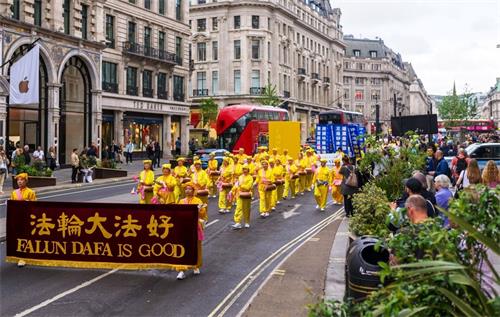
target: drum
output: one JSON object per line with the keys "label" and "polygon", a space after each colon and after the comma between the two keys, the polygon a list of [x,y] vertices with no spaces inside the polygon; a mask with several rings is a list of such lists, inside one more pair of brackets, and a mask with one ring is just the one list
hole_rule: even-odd
{"label": "drum", "polygon": [[306,172],[302,171],[299,171],[298,174],[299,176],[304,175],[306,175]]}
{"label": "drum", "polygon": [[146,186],[145,184],[144,188],[144,192],[153,192],[153,187],[151,186]]}
{"label": "drum", "polygon": [[299,175],[295,174],[293,175],[292,175],[291,179],[298,179],[299,177]]}
{"label": "drum", "polygon": [[250,192],[240,192],[239,195],[240,198],[245,199],[250,199],[252,196]]}
{"label": "drum", "polygon": [[230,183],[222,183],[222,188],[225,189],[230,189],[234,186]]}
{"label": "drum", "polygon": [[307,168],[305,169],[307,174],[312,174],[313,172],[311,168]]}
{"label": "drum", "polygon": [[209,191],[205,189],[201,189],[203,190],[197,190],[196,195],[197,196],[199,196],[204,197],[209,195]]}
{"label": "drum", "polygon": [[210,176],[218,176],[216,177],[220,176],[220,171],[211,171],[209,172]]}
{"label": "drum", "polygon": [[282,180],[276,180],[275,183],[275,185],[279,186],[284,184],[284,181]]}
{"label": "drum", "polygon": [[186,178],[182,178],[181,183],[183,184],[191,181],[191,178],[185,177]]}
{"label": "drum", "polygon": [[271,185],[266,185],[265,190],[266,191],[272,191],[276,189],[278,187],[274,184],[269,184]]}

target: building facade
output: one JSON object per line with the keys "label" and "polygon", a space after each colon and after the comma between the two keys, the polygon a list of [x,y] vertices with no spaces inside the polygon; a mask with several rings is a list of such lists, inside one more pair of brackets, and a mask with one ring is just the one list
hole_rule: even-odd
{"label": "building facade", "polygon": [[487,119],[493,120],[498,125],[500,121],[500,78],[496,78],[496,85],[490,89],[486,96],[485,100],[480,109],[480,114],[482,118]]}
{"label": "building facade", "polygon": [[303,142],[310,136],[317,115],[320,111],[330,109],[342,98],[342,58],[344,47],[342,40],[342,29],[339,23],[341,14],[339,9],[332,9],[328,1],[273,0],[265,1],[233,1],[191,0],[190,17],[192,36],[191,58],[192,62],[191,90],[193,102],[197,103],[204,98],[211,97],[222,107],[229,105],[247,103],[257,103],[268,83],[275,85],[278,95],[288,108],[291,119],[302,123],[301,137]]}
{"label": "building facade", "polygon": [[153,1],[149,0],[109,0],[104,2],[104,34],[106,45],[102,57],[102,112],[103,128],[102,133],[103,143],[110,144],[114,139],[120,143],[127,144],[130,140],[134,145],[135,151],[144,152],[148,143],[153,140],[159,141],[164,157],[169,157],[175,148],[176,139],[181,139],[182,154],[187,154],[189,133],[188,124],[190,112],[188,96],[186,92],[189,72],[188,47],[190,32],[188,24],[188,10],[189,4],[187,0],[168,1],[164,0]]}
{"label": "building facade", "polygon": [[[93,142],[100,149],[114,141],[125,144],[129,138],[136,144],[136,151],[143,151],[145,142],[154,139],[160,142],[165,156],[170,154],[174,138],[181,136],[183,152],[187,154],[189,105],[185,92],[188,72],[187,45],[190,30],[187,24],[188,2],[183,0],[171,1],[127,0],[120,1],[84,0],[54,0],[50,1],[32,0],[8,0],[0,2],[0,63],[11,61],[1,69],[2,81],[8,80],[10,66],[27,51],[28,46],[36,40],[40,47],[40,96],[38,105],[8,106],[8,94],[0,84],[0,138],[10,151],[17,143],[29,145],[31,150],[40,145],[46,150],[52,146],[56,149],[58,163],[62,165],[69,163],[70,154],[73,148],[82,149]],[[163,36],[164,50],[160,45],[159,36]],[[137,29],[133,32],[132,27],[133,23]]]}
{"label": "building facade", "polygon": [[376,105],[380,107],[379,113],[382,130],[386,131],[390,126],[390,116],[425,114],[432,110],[432,102],[427,94],[421,81],[417,76],[411,64],[403,62],[402,57],[386,46],[382,39],[356,39],[351,35],[347,35],[343,38],[346,45],[346,51],[343,64],[343,82],[344,86],[343,97],[343,109],[363,113],[371,127],[370,131],[375,131]]}

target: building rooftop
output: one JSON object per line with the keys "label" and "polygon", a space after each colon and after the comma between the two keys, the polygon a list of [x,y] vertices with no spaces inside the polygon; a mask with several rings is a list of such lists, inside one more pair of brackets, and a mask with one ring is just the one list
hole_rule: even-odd
{"label": "building rooftop", "polygon": [[[345,54],[346,57],[371,58],[390,58],[393,63],[400,68],[403,69],[405,68],[401,55],[398,53],[396,53],[391,49],[385,45],[383,40],[379,38],[373,39],[369,39],[365,38],[361,39],[356,38],[352,35],[345,35],[343,39],[346,45]],[[358,55],[356,55],[355,51],[358,51]]]}

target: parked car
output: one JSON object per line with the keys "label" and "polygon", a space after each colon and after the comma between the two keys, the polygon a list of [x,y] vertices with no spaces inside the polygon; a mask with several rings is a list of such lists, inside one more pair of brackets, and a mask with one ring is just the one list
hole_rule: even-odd
{"label": "parked car", "polygon": [[[468,156],[468,157],[476,159],[478,163],[480,169],[483,169],[487,161],[491,160],[495,161],[496,165],[499,166],[500,164],[500,143],[475,143],[468,146],[465,150]],[[446,161],[450,163],[453,157],[445,157]]]}
{"label": "parked car", "polygon": [[210,158],[209,154],[211,153],[215,153],[215,157],[214,157],[218,162],[219,166],[223,165],[222,164],[223,159],[228,151],[224,149],[201,149],[194,152],[196,153],[194,154],[199,156],[202,163],[202,168],[205,169],[208,167],[208,162]]}

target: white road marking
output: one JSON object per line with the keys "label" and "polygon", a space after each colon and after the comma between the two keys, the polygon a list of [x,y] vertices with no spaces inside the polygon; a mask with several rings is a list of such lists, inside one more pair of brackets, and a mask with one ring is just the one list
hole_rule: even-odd
{"label": "white road marking", "polygon": [[299,212],[295,212],[298,208],[302,206],[301,204],[295,204],[293,208],[289,210],[282,213],[283,217],[283,219],[287,219],[293,216],[301,214]]}
{"label": "white road marking", "polygon": [[214,224],[220,221],[218,220],[220,219],[216,219],[208,223],[205,227],[209,227],[209,226]]}
{"label": "white road marking", "polygon": [[48,305],[57,300],[77,291],[90,285],[118,271],[119,267],[98,276],[75,287],[57,295],[43,302],[24,311],[15,315],[15,317],[22,317],[32,313]]}

